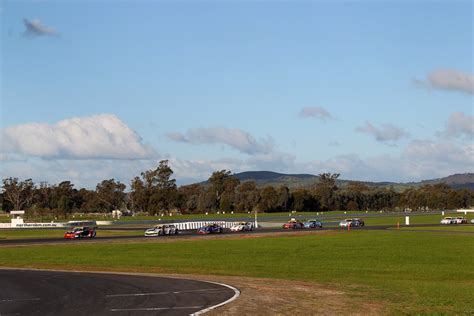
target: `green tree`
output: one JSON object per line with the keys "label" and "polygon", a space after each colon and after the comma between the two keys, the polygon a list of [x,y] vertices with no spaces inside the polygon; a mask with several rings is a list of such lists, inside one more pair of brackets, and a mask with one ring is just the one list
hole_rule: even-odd
{"label": "green tree", "polygon": [[[237,178],[232,175],[231,171],[227,170],[221,170],[219,171],[215,171],[211,176],[208,181],[210,184],[208,191],[210,193],[214,196],[211,209],[215,211],[219,209],[223,211],[233,209],[233,203],[234,199],[235,191],[240,182]],[[224,197],[224,201],[221,205],[221,201]]]}
{"label": "green tree", "polygon": [[245,181],[238,186],[236,190],[236,207],[237,211],[249,212],[253,211],[258,204],[260,199],[260,193],[254,181]]}
{"label": "green tree", "polygon": [[177,206],[182,213],[196,213],[198,210],[198,205],[199,197],[203,189],[201,185],[197,184],[193,184],[191,185],[182,186],[178,189],[177,202]]}
{"label": "green tree", "polygon": [[278,195],[277,206],[278,211],[284,212],[288,211],[290,206],[291,200],[291,195],[288,187],[284,186],[280,186],[277,192]]}
{"label": "green tree", "polygon": [[176,206],[177,191],[176,180],[171,177],[173,173],[168,160],[161,160],[158,167],[141,173],[141,180],[138,176],[134,178],[131,183],[131,190],[130,199],[133,208],[149,212],[156,215],[161,210],[168,210]]}
{"label": "green tree", "polygon": [[116,182],[113,178],[108,180],[104,180],[96,185],[96,196],[99,201],[101,208],[109,212],[113,210],[118,209],[124,204],[126,195],[124,191],[127,186],[119,181]]}
{"label": "green tree", "polygon": [[336,206],[336,201],[335,194],[338,189],[336,182],[340,174],[336,173],[335,174],[327,173],[319,174],[319,181],[315,186],[313,191],[315,196],[319,201],[322,210],[327,211],[334,210]]}
{"label": "green tree", "polygon": [[278,196],[277,192],[274,188],[273,186],[267,186],[261,191],[260,196],[260,200],[258,206],[259,210],[266,212],[276,212],[278,209]]}
{"label": "green tree", "polygon": [[11,203],[14,210],[20,210],[29,206],[33,198],[33,193],[34,185],[31,179],[28,179],[23,181],[19,181],[18,178],[14,178],[10,177],[10,178],[3,179],[2,194],[3,192],[3,199]]}
{"label": "green tree", "polygon": [[304,189],[299,189],[292,192],[292,210],[299,212],[316,211],[320,209],[319,205],[318,200],[314,198],[308,190]]}

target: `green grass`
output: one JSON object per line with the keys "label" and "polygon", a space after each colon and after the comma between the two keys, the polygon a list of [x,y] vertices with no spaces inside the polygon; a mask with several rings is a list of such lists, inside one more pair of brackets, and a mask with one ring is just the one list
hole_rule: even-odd
{"label": "green grass", "polygon": [[[0,229],[0,240],[5,239],[18,239],[51,238],[63,238],[64,233],[69,229],[64,227],[64,230],[54,229]],[[143,230],[135,231],[120,231],[106,230],[97,230],[97,235],[105,237],[114,236],[143,236]]]}
{"label": "green grass", "polygon": [[[405,222],[405,215],[401,216],[394,216],[372,217],[361,217],[364,221],[366,225],[374,226],[379,225],[391,225],[396,226],[398,221],[400,224],[400,226],[404,226]],[[440,215],[434,215],[428,214],[430,215],[422,215],[410,216],[410,224],[439,224],[441,220],[444,216]],[[341,220],[345,218],[350,218],[350,216],[342,217],[338,216],[333,218],[327,219],[322,219],[324,223],[324,221],[336,221]],[[474,219],[474,215],[470,214],[471,215],[464,216],[469,220]],[[450,214],[449,216],[455,216]]]}
{"label": "green grass", "polygon": [[206,239],[165,243],[77,244],[71,245],[8,247],[0,248],[0,266],[114,270],[196,274],[230,275],[297,280],[327,284],[344,289],[354,295],[364,297],[369,300],[384,301],[389,313],[432,314],[468,314],[473,312],[474,290],[474,236],[460,234],[452,235],[447,234],[386,231],[344,231],[301,236],[271,237],[240,239]]}
{"label": "green grass", "polygon": [[405,227],[400,227],[400,229],[407,230],[424,230],[443,231],[449,231],[470,232],[474,232],[474,226],[470,225],[465,225],[467,226],[461,225],[446,225],[446,226],[426,227],[409,227],[411,226]]}

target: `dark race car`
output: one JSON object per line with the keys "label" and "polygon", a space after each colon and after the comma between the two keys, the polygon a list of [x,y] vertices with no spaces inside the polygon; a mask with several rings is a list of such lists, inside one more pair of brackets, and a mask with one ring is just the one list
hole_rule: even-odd
{"label": "dark race car", "polygon": [[303,223],[300,221],[293,219],[290,220],[290,221],[282,225],[284,226],[281,226],[285,229],[304,229],[305,227],[304,223]]}
{"label": "dark race car", "polygon": [[73,231],[68,231],[64,234],[64,238],[72,239],[79,238],[93,238],[97,235],[96,234],[95,228],[87,227],[77,227],[72,230]]}
{"label": "dark race car", "polygon": [[218,233],[222,233],[222,229],[223,230],[221,226],[217,224],[210,224],[199,228],[199,229],[197,233],[200,234],[207,234]]}

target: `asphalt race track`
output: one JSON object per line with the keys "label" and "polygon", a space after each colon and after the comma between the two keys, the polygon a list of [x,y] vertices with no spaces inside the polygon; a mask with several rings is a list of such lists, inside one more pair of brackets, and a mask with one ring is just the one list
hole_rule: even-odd
{"label": "asphalt race track", "polygon": [[[93,238],[70,239],[58,238],[13,239],[0,239],[0,246],[26,245],[43,244],[70,244],[94,242],[121,241],[134,241],[167,240],[190,238],[204,238],[207,236],[198,235],[195,230],[180,231],[178,235],[153,237],[135,236],[120,236],[100,237],[100,230],[128,230],[143,233],[145,229],[130,228],[100,227],[97,232],[97,237]],[[236,232],[232,232],[228,229],[224,229],[222,235],[233,235],[237,236],[242,235],[260,233],[258,234],[273,233],[296,234],[298,233],[323,231],[328,230],[347,230],[346,228],[342,229],[337,226],[336,222],[332,223],[325,222],[326,226],[321,229],[283,229],[278,227],[272,228],[259,228],[252,231]],[[445,231],[439,230],[435,231],[416,229],[418,230],[410,230],[407,226],[399,225],[406,228],[399,232],[430,232],[456,234],[474,234],[474,232],[464,231],[453,231],[449,230]],[[350,230],[389,230],[394,231],[395,225],[379,225],[375,226],[354,227]],[[408,227],[418,228],[425,227],[447,226],[440,224],[413,224]],[[474,226],[473,224],[462,224],[462,226]],[[221,234],[213,234],[211,236],[219,235]]]}
{"label": "asphalt race track", "polygon": [[62,272],[31,270],[20,270],[0,269],[0,283],[2,287],[0,294],[0,316],[15,315],[139,315],[189,315],[226,301],[239,294],[231,288],[218,284],[199,281],[161,277],[113,274]]}

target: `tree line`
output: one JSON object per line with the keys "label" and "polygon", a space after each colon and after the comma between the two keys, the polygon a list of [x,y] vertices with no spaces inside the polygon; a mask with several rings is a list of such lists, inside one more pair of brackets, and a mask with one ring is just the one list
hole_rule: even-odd
{"label": "tree line", "polygon": [[394,211],[468,208],[474,204],[474,192],[467,189],[452,190],[447,184],[426,185],[398,192],[392,188],[378,188],[370,187],[363,183],[354,181],[341,188],[336,185],[339,174],[323,173],[319,175],[319,180],[312,188],[300,188],[292,190],[285,186],[267,186],[260,189],[254,181],[241,182],[228,170],[214,171],[206,183],[177,186],[176,180],[172,178],[173,172],[167,160],[162,160],[156,168],[143,172],[131,180],[129,190],[125,184],[113,179],[104,180],[97,184],[95,191],[83,188],[77,189],[69,180],[53,185],[43,182],[37,185],[30,179],[21,181],[17,178],[4,178],[0,200],[2,210],[8,212],[12,210],[26,210],[29,215],[66,217],[73,212],[87,213],[110,212],[115,209],[128,210],[154,215],[171,212],[185,214],[228,212],[290,212],[347,210],[370,211],[389,210]]}

